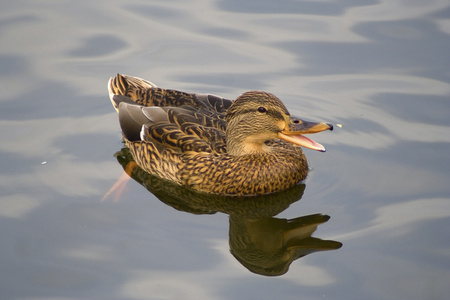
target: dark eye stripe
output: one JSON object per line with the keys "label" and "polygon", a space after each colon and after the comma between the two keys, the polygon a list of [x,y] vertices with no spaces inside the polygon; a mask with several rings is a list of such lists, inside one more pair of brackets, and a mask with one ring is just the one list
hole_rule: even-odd
{"label": "dark eye stripe", "polygon": [[[266,110],[266,114],[273,117],[277,119],[284,119],[283,115],[279,111],[268,109],[270,110]],[[234,113],[237,115],[244,115],[248,113],[255,113],[255,109],[245,109],[247,110],[242,110],[238,112]]]}

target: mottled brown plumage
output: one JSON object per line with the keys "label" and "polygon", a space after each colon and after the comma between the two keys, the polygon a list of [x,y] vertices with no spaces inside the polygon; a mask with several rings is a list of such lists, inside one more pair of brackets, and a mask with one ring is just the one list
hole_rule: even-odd
{"label": "mottled brown plumage", "polygon": [[157,176],[198,191],[223,195],[252,195],[272,193],[289,189],[307,177],[308,168],[307,162],[300,145],[321,151],[326,150],[320,145],[300,134],[313,133],[333,128],[329,124],[307,122],[291,117],[283,103],[276,97],[269,93],[257,91],[246,92],[233,101],[211,95],[188,93],[158,88],[152,83],[139,78],[119,74],[109,81],[108,87],[111,100],[118,113],[125,143],[130,150],[137,164],[144,170]]}

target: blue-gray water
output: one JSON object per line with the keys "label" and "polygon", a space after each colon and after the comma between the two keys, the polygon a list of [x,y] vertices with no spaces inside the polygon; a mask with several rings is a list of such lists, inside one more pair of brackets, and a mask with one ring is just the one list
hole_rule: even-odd
{"label": "blue-gray water", "polygon": [[[0,2],[0,87],[0,299],[236,299],[450,299],[450,255],[450,71],[450,4],[447,0],[425,1],[210,1],[206,0],[172,1],[18,1]],[[124,171],[112,155],[122,147],[117,115],[108,100],[106,82],[118,72],[145,78],[164,88],[217,94],[232,99],[247,90],[267,90],[282,99],[293,115],[337,125],[335,131],[317,134],[313,138],[327,147],[326,154],[305,150],[312,169],[302,198],[277,215],[277,219],[292,219],[319,213],[332,217],[313,232],[314,237],[344,243],[341,249],[314,253],[293,261],[288,272],[282,276],[268,277],[251,272],[230,253],[229,235],[234,223],[226,212],[195,214],[177,209],[162,202],[135,181],[130,181],[119,199],[100,200]]]}

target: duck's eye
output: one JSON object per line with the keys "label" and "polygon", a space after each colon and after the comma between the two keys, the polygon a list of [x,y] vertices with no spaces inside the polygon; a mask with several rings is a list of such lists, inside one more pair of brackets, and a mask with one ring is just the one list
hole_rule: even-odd
{"label": "duck's eye", "polygon": [[263,113],[265,113],[267,111],[265,107],[259,107],[258,110],[258,112]]}

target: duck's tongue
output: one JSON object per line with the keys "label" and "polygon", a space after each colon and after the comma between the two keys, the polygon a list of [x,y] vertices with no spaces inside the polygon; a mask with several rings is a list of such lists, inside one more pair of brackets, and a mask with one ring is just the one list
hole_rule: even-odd
{"label": "duck's tongue", "polygon": [[296,135],[287,135],[282,133],[278,133],[279,138],[283,139],[290,142],[307,148],[323,152],[327,151],[326,150],[324,146],[303,135],[298,134]]}

